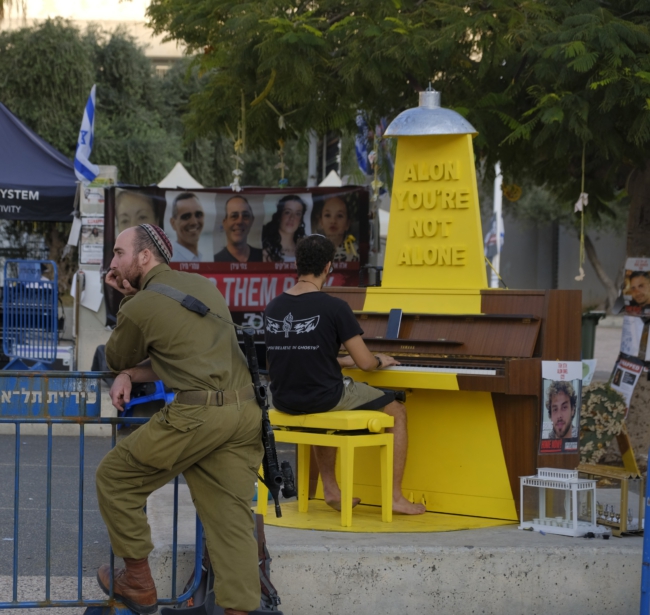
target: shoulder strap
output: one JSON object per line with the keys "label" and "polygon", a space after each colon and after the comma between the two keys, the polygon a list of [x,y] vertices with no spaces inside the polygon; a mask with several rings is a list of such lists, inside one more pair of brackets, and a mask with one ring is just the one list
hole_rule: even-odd
{"label": "shoulder strap", "polygon": [[185,308],[198,314],[203,317],[210,311],[209,307],[196,298],[170,286],[162,284],[151,284],[144,290],[146,290],[158,293],[168,297],[180,303]]}

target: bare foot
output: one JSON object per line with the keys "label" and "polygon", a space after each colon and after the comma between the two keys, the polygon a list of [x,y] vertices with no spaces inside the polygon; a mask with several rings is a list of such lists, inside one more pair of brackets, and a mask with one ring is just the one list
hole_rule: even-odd
{"label": "bare foot", "polygon": [[[327,505],[336,510],[340,512],[341,510],[341,501],[340,499],[338,500],[325,500]],[[353,498],[352,501],[352,508],[356,507],[360,502],[360,498]]]}
{"label": "bare foot", "polygon": [[392,509],[394,513],[397,513],[409,515],[417,515],[426,513],[426,508],[424,504],[412,503],[402,496],[399,500],[394,500],[393,503]]}

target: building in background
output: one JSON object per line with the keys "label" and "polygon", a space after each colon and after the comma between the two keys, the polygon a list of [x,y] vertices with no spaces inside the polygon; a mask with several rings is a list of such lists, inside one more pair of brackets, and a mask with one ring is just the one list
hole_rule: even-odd
{"label": "building in background", "polygon": [[184,47],[174,42],[163,42],[163,35],[154,35],[151,29],[147,27],[145,12],[150,0],[131,0],[127,2],[116,0],[29,0],[26,6],[26,14],[22,16],[17,14],[17,9],[13,7],[7,18],[0,23],[0,30],[15,29],[36,25],[49,18],[61,17],[69,20],[83,31],[91,24],[98,24],[106,30],[112,31],[122,26],[145,50],[145,54],[151,61],[157,73],[162,74],[184,55]]}

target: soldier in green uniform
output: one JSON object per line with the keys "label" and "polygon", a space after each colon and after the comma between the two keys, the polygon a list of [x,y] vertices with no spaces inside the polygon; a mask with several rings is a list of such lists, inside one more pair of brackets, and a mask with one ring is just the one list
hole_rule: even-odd
{"label": "soldier in green uniform", "polygon": [[[157,611],[157,596],[147,559],[153,547],[144,507],[148,496],[180,473],[184,475],[206,534],[207,545],[215,573],[215,599],[228,615],[242,615],[260,607],[257,545],[253,535],[253,519],[251,509],[256,473],[262,459],[261,420],[244,354],[240,351],[234,327],[219,319],[195,314],[171,298],[146,289],[151,284],[164,284],[197,298],[226,320],[232,319],[222,295],[209,280],[199,275],[173,271],[168,265],[172,252],[171,243],[160,227],[145,224],[123,231],[116,240],[111,268],[105,282],[125,295],[119,309],[116,326],[105,349],[108,365],[117,375],[110,393],[114,405],[121,411],[130,398],[131,383],[160,379],[177,394],[175,400],[115,447],[102,461],[95,475],[99,504],[115,554],[125,559],[125,568],[115,571],[114,591],[130,609],[145,615]],[[111,569],[106,564],[98,570],[99,585],[108,593]]]}

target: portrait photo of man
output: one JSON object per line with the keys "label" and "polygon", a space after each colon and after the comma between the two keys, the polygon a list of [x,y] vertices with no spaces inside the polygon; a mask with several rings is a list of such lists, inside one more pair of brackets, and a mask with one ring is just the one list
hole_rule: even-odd
{"label": "portrait photo of man", "polygon": [[255,219],[251,206],[245,197],[237,195],[229,198],[226,202],[222,225],[226,240],[226,244],[224,248],[214,255],[214,262],[262,262],[262,249],[251,246],[248,242],[248,238]]}
{"label": "portrait photo of man", "polygon": [[176,235],[176,239],[173,243],[173,255],[172,262],[201,262],[203,258],[199,248],[199,239],[204,227],[205,215],[203,207],[196,194],[189,192],[182,192],[175,197],[172,205],[171,216],[169,222]]}
{"label": "portrait photo of man", "polygon": [[641,312],[650,312],[650,272],[646,271],[633,271],[629,276],[629,293],[632,298],[629,305],[634,308],[640,308]]}
{"label": "portrait photo of man", "polygon": [[549,439],[577,438],[578,431],[575,422],[577,402],[577,395],[571,382],[567,381],[553,381],[548,388],[546,399],[546,406],[549,418],[552,424],[552,428],[548,434]]}

